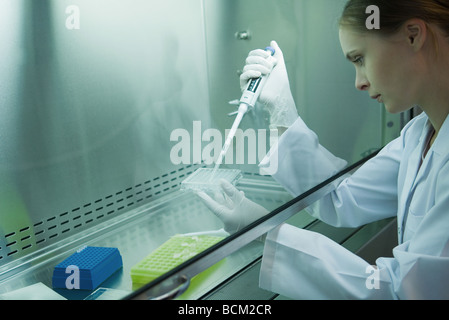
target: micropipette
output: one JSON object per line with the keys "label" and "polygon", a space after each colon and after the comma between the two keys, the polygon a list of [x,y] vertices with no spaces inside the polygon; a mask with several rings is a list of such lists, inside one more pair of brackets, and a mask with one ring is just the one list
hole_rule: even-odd
{"label": "micropipette", "polygon": [[[223,147],[216,162],[214,170],[211,177],[212,180],[218,168],[221,164],[229,148],[238,128],[243,117],[248,111],[254,107],[259,97],[267,78],[269,74],[256,78],[250,80],[247,89],[243,93],[241,98],[239,102],[239,106],[236,118],[233,124]],[[268,52],[273,56],[275,54],[275,50],[271,47],[268,47],[264,50]]]}

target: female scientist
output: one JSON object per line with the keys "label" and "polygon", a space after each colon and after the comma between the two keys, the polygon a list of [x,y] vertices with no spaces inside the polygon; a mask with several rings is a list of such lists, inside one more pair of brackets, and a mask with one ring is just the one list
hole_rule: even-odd
{"label": "female scientist", "polygon": [[[397,216],[398,226],[398,244],[393,250],[393,258],[377,258],[376,265],[377,286],[367,286],[369,263],[322,235],[283,224],[267,233],[260,276],[260,287],[296,299],[449,299],[449,103],[449,0],[350,0],[346,5],[340,21],[340,41],[344,54],[356,68],[356,87],[384,104],[390,113],[399,113],[418,105],[424,112],[409,122],[402,131],[400,137],[390,143],[375,157],[337,185],[336,189],[309,209],[311,214],[329,224],[341,227],[356,227],[381,219]],[[259,99],[271,112],[271,126],[288,127],[278,143],[261,163],[261,167],[269,167],[270,161],[278,161],[278,171],[272,176],[294,195],[298,195],[340,170],[346,164],[319,145],[317,138],[297,115],[281,50],[274,41],[276,62],[269,60],[263,50],[251,51],[241,78],[242,87],[251,78],[266,74],[275,66]],[[247,199],[242,192],[223,182],[222,187],[229,198],[226,204],[205,194],[199,194],[206,204],[223,222],[227,231],[235,232],[267,213],[265,209]],[[375,4],[380,10],[380,29],[366,29],[366,8]]]}

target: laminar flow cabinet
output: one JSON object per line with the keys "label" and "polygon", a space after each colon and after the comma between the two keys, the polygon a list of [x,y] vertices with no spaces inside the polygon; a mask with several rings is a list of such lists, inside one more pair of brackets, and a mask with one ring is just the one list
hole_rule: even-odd
{"label": "laminar flow cabinet", "polygon": [[[147,284],[133,285],[130,269],[176,235],[221,230],[222,224],[194,194],[180,190],[181,183],[199,168],[210,165],[203,156],[213,137],[224,137],[233,120],[228,114],[234,111],[228,102],[240,97],[239,76],[249,51],[267,46],[272,39],[277,40],[283,51],[293,95],[300,115],[328,150],[352,164],[365,158],[397,136],[408,116],[387,116],[383,107],[354,89],[354,73],[339,49],[336,21],[345,1],[325,0],[246,0],[136,0],[131,7],[123,0],[2,0],[0,7],[0,295],[16,293],[23,296],[38,292],[69,299],[122,298],[169,298],[204,299],[240,298],[271,299],[275,294],[260,290],[256,281],[264,243],[255,239],[278,224],[286,221],[299,227],[318,231],[371,259],[379,254],[373,239],[389,243],[389,236],[381,236],[395,221],[386,221],[356,230],[331,228],[309,216],[304,209],[328,190],[329,181],[294,199],[270,177],[260,175],[257,163],[274,142],[269,134],[256,150],[235,145],[231,149],[236,156],[241,149],[249,153],[224,165],[228,168],[241,170],[243,177],[237,186],[251,199],[267,208],[271,213],[240,232],[223,238]],[[118,248],[123,265],[94,290],[72,290],[52,287],[54,267],[87,246]],[[247,113],[241,124],[242,132],[268,133],[267,112]],[[249,282],[254,290],[237,290]],[[201,141],[196,138],[198,127]]]}

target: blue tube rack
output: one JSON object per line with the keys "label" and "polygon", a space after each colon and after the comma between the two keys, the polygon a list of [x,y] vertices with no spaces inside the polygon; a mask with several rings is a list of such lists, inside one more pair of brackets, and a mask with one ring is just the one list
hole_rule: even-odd
{"label": "blue tube rack", "polygon": [[53,288],[75,289],[86,290],[95,290],[102,283],[123,266],[122,258],[117,248],[95,247],[88,246],[81,249],[54,267],[52,282]]}

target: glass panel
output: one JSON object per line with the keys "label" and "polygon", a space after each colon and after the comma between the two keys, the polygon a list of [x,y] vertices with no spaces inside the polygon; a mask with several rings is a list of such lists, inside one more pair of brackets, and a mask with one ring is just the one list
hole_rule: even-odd
{"label": "glass panel", "polygon": [[[397,136],[407,118],[386,115],[380,105],[354,89],[354,71],[344,58],[339,47],[336,20],[346,0],[134,0],[132,7],[126,0],[0,0],[0,178],[0,294],[7,299],[13,292],[25,298],[37,291],[48,292],[48,296],[70,299],[102,299],[146,296],[147,284],[132,281],[132,269],[146,257],[178,235],[186,237],[179,245],[184,250],[170,254],[182,265],[156,274],[156,283],[168,278],[172,283],[154,296],[189,286],[181,298],[197,299],[262,256],[263,244],[255,239],[283,220],[305,229],[316,220],[303,210],[336,183],[327,179],[340,171],[313,177],[301,192],[296,193],[270,176],[261,174],[258,164],[277,143],[281,132],[269,129],[269,113],[260,108],[245,114],[221,168],[240,172],[233,181],[248,199],[266,209],[271,214],[230,236],[222,233],[223,224],[197,196],[181,189],[182,183],[199,168],[212,169],[234,120],[235,107],[227,103],[242,96],[238,79],[249,51],[266,47],[273,38],[278,41],[284,54],[290,85],[299,115],[317,135],[322,146],[351,166]],[[53,288],[52,276],[56,266],[86,246],[119,248],[123,266],[91,291]],[[226,238],[203,246],[206,236]]]}
{"label": "glass panel", "polygon": [[[303,210],[335,189],[335,186],[344,179],[346,174],[358,168],[364,163],[373,157],[376,153],[373,154],[343,170],[310,190],[286,203],[265,216],[256,221],[240,231],[233,234],[217,244],[197,255],[190,260],[173,269],[157,279],[126,297],[128,299],[157,299],[161,297],[165,298],[164,293],[169,292],[178,292],[181,299],[191,299],[196,294],[201,293],[205,295],[206,291],[202,291],[197,288],[189,288],[190,291],[185,292],[188,288],[180,285],[178,279],[194,279],[197,275],[201,280],[201,275],[206,274],[214,276],[214,267],[221,271],[216,272],[215,276],[223,270],[220,264],[229,264],[229,260],[233,258],[234,253],[247,255],[244,253],[247,245],[262,246],[262,241],[258,241],[257,239],[283,222],[291,223],[290,218],[300,216],[301,225],[295,224],[299,227],[305,228],[313,221]],[[237,264],[241,269],[243,264]],[[256,255],[249,262],[253,262]],[[234,264],[235,260],[230,263]]]}

